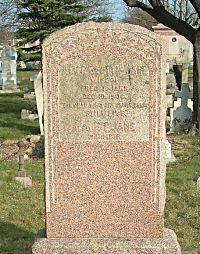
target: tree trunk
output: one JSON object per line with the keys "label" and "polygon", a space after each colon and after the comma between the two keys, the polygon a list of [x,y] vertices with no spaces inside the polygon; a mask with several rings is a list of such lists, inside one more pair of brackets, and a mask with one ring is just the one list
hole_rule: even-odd
{"label": "tree trunk", "polygon": [[195,133],[200,131],[200,31],[197,31],[196,34],[194,45],[194,55],[193,74],[193,111],[192,124],[191,128],[190,133],[194,135]]}
{"label": "tree trunk", "polygon": [[174,16],[177,16],[177,0],[174,0]]}
{"label": "tree trunk", "polygon": [[181,0],[180,5],[180,19],[183,20],[184,20],[184,14],[185,4],[185,0]]}
{"label": "tree trunk", "polygon": [[173,65],[173,68],[175,76],[176,82],[176,86],[177,86],[179,91],[181,91],[182,79],[183,65]]}

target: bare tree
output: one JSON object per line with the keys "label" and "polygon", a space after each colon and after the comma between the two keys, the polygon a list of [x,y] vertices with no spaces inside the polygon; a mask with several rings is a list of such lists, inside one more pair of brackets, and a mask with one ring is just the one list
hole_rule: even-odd
{"label": "bare tree", "polygon": [[14,26],[15,26],[17,18],[17,0],[0,0],[0,26],[3,27],[10,28]]}
{"label": "bare tree", "polygon": [[[122,0],[130,7],[135,7],[139,8],[147,13],[157,20],[157,21],[174,30],[178,33],[183,36],[187,39],[193,44],[194,50],[193,78],[193,112],[192,127],[189,133],[195,133],[196,131],[200,132],[200,26],[199,22],[200,18],[200,0],[189,0],[187,4],[186,0],[178,0],[174,1],[173,9],[169,6],[171,2],[167,2],[163,0],[149,0],[145,3],[141,1],[137,0]],[[188,16],[182,15],[186,12]],[[190,13],[188,12],[190,7]]]}
{"label": "bare tree", "polygon": [[157,20],[155,19],[150,15],[142,10],[136,8],[133,10],[128,10],[126,16],[125,14],[125,19],[124,17],[123,22],[127,23],[136,24],[134,25],[139,25],[146,28],[150,30],[154,30],[151,28],[157,24],[158,24]]}
{"label": "bare tree", "polygon": [[9,43],[9,41],[13,39],[13,32],[15,27],[17,23],[17,0],[0,0],[0,41],[5,45]]}
{"label": "bare tree", "polygon": [[85,10],[85,15],[87,18],[88,19],[96,19],[104,17],[111,17],[112,11],[111,13],[112,8],[112,4],[107,0],[81,0],[81,1],[87,8]]}

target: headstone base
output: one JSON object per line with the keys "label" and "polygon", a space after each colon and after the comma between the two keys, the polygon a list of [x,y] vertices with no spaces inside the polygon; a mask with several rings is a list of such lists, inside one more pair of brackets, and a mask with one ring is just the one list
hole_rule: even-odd
{"label": "headstone base", "polygon": [[20,177],[18,176],[14,178],[16,179],[16,181],[20,182],[24,187],[28,187],[32,186],[32,177],[28,176],[24,177]]}
{"label": "headstone base", "polygon": [[173,153],[171,154],[171,158],[166,158],[166,163],[169,164],[167,163],[172,163],[176,162],[176,159]]}
{"label": "headstone base", "polygon": [[173,230],[168,229],[164,229],[164,237],[156,239],[144,238],[81,238],[45,238],[40,235],[37,236],[36,241],[32,247],[32,254],[95,254],[144,254],[181,254],[181,250],[179,245],[175,234]]}

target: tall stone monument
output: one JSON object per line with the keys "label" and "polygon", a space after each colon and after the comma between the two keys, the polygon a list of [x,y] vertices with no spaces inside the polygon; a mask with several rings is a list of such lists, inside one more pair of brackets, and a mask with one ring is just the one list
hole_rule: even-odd
{"label": "tall stone monument", "polygon": [[38,238],[32,248],[32,254],[55,254],[59,253],[72,254],[126,254],[130,253],[139,254],[157,253],[161,254],[180,254],[180,248],[174,232],[168,229],[164,229],[164,222],[163,218],[165,202],[165,62],[163,58],[163,47],[160,39],[155,34],[141,27],[126,24],[104,23],[84,23],[63,29],[52,34],[43,44],[43,69],[45,122],[46,198],[46,234]]}

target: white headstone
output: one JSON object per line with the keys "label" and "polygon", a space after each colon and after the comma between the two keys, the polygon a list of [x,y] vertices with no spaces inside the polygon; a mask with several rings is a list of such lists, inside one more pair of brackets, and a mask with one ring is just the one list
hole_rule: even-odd
{"label": "white headstone", "polygon": [[165,152],[166,161],[167,163],[171,162],[175,162],[176,161],[175,157],[172,152],[172,148],[170,143],[167,139],[165,142],[165,147],[166,151],[165,149],[166,153]]}
{"label": "white headstone", "polygon": [[15,89],[17,88],[16,73],[16,69],[17,53],[15,48],[11,47],[7,47],[3,49],[1,57],[2,65],[1,70],[2,68],[1,79],[0,83],[2,84],[2,88],[10,90]]}
{"label": "white headstone", "polygon": [[34,86],[36,98],[37,109],[39,118],[39,122],[41,135],[45,134],[44,133],[43,122],[43,94],[42,81],[42,77],[41,70],[38,75],[37,74],[37,78],[34,81]]}
{"label": "white headstone", "polygon": [[29,117],[30,111],[26,109],[22,109],[21,112],[21,119],[29,119]]}
{"label": "white headstone", "polygon": [[177,103],[175,100],[174,104],[174,108],[170,109],[170,118],[171,116],[170,125],[170,130],[173,132],[182,132],[187,131],[190,126],[192,118],[192,108],[193,104],[191,100],[193,98],[192,93],[189,89],[189,85],[187,84],[182,84],[181,91],[177,91],[175,94],[175,97],[177,97]]}

